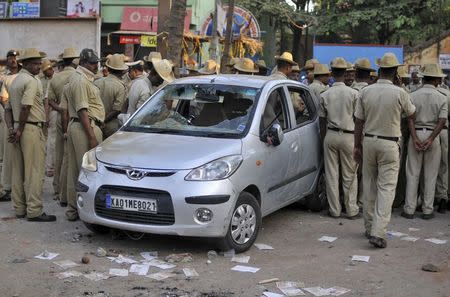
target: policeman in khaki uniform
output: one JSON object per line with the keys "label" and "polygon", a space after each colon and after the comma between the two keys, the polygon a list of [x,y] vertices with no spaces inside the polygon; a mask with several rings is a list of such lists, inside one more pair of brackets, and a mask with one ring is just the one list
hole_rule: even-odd
{"label": "policeman in khaki uniform", "polygon": [[355,69],[355,79],[351,87],[359,92],[360,91],[365,87],[369,85],[370,79],[370,72],[374,71],[374,70],[371,66],[370,60],[367,58],[360,58],[355,61],[354,67]]}
{"label": "policeman in khaki uniform", "polygon": [[46,123],[45,104],[43,94],[42,84],[37,77],[39,73],[42,61],[41,61],[45,54],[40,52],[37,49],[31,48],[25,50],[20,59],[23,64],[23,68],[19,73],[12,83],[9,89],[9,103],[6,109],[6,119],[10,134],[9,141],[14,144],[11,154],[13,160],[12,173],[12,196],[16,217],[21,218],[27,216],[28,221],[45,222],[55,221],[56,217],[52,215],[48,215],[43,212],[42,194],[44,177],[45,159],[45,146],[46,138],[43,131]]}
{"label": "policeman in khaki uniform", "polygon": [[313,72],[315,64],[319,64],[319,61],[316,59],[310,59],[306,61],[304,66],[301,70],[305,71],[306,73],[306,78],[301,82],[306,85],[307,85],[311,84],[314,80],[314,74]]}
{"label": "policeman in khaki uniform", "polygon": [[[365,235],[369,238],[369,243],[378,248],[385,248],[387,244],[385,238],[388,224],[390,220],[392,204],[394,200],[400,161],[399,157],[399,139],[401,135],[400,123],[402,113],[411,118],[414,117],[415,109],[408,94],[402,89],[393,84],[397,71],[397,67],[401,65],[393,53],[386,53],[377,63],[380,67],[380,77],[375,84],[363,88],[358,96],[355,114],[355,138],[354,159],[363,164],[363,178]],[[362,134],[364,128],[364,141]]]}
{"label": "policeman in khaki uniform", "polygon": [[341,209],[339,191],[339,173],[341,168],[344,196],[344,201],[348,219],[354,219],[359,218],[359,209],[357,205],[357,191],[358,187],[357,172],[358,165],[354,160],[352,156],[354,137],[354,122],[353,117],[358,91],[346,86],[344,82],[347,68],[347,62],[342,58],[338,57],[331,62],[332,74],[336,82],[332,86],[331,88],[321,94],[320,114],[321,120],[321,135],[326,135],[324,141],[324,159],[327,196],[330,208],[328,213],[332,217],[340,217],[341,213]]}
{"label": "policeman in khaki uniform", "polygon": [[69,221],[74,221],[78,219],[78,216],[75,187],[77,183],[83,156],[86,152],[96,147],[102,140],[102,132],[100,128],[103,124],[105,116],[105,110],[100,95],[99,90],[93,83],[95,75],[98,71],[98,67],[99,59],[96,53],[91,49],[83,49],[80,54],[80,61],[75,73],[71,78],[67,86],[67,95],[65,96],[67,100],[62,102],[61,107],[64,108],[66,103],[70,119],[68,130],[67,150],[68,162],[67,195],[68,205],[66,215]]}
{"label": "policeman in khaki uniform", "polygon": [[329,67],[325,64],[316,64],[315,63],[313,73],[314,71],[314,81],[309,85],[310,91],[314,94],[313,98],[315,98],[316,104],[318,105],[320,104],[319,100],[320,100],[321,93],[322,93],[328,89],[328,81],[330,74]]}
{"label": "policeman in khaki uniform", "polygon": [[105,139],[112,135],[120,128],[117,117],[120,113],[126,100],[126,87],[121,78],[124,72],[128,70],[128,66],[124,62],[124,56],[121,54],[113,54],[106,62],[106,66],[109,70],[109,75],[102,79],[95,81],[94,84],[99,88],[101,97],[105,110],[105,124],[102,130],[104,139]]}
{"label": "policeman in khaki uniform", "polygon": [[[61,72],[55,74],[50,82],[47,94],[48,102],[52,109],[58,112],[56,126],[55,155],[55,160],[54,165],[55,169],[53,181],[53,185],[54,191],[58,196],[61,206],[67,206],[67,200],[65,188],[66,178],[65,170],[62,170],[63,158],[64,154],[65,140],[62,125],[62,114],[63,110],[60,106],[60,102],[64,85],[68,83],[69,79],[75,72],[75,68],[74,59],[78,59],[79,55],[76,49],[72,48],[66,48],[63,52],[62,57],[64,68]],[[64,172],[64,176],[60,173]]]}
{"label": "policeman in khaki uniform", "polygon": [[407,174],[407,184],[406,197],[404,209],[402,216],[409,219],[414,218],[414,213],[416,208],[418,187],[421,172],[423,168],[424,180],[424,191],[422,208],[423,212],[422,219],[430,219],[434,217],[433,210],[433,206],[438,169],[441,159],[441,150],[439,134],[447,121],[448,113],[448,107],[447,98],[437,90],[437,86],[441,78],[445,76],[437,64],[425,64],[421,70],[423,76],[424,86],[411,94],[411,98],[412,102],[416,108],[416,114],[415,119],[409,119],[409,125],[411,137],[409,141],[408,148],[407,166],[406,170]]}
{"label": "policeman in khaki uniform", "polygon": [[291,74],[293,66],[297,66],[298,65],[293,59],[293,58],[292,54],[288,52],[284,52],[281,56],[275,56],[275,59],[277,64],[276,68],[277,68],[276,72],[270,75],[271,78],[276,79],[288,79],[288,76]]}
{"label": "policeman in khaki uniform", "polygon": [[[441,161],[440,165],[437,179],[436,184],[436,192],[435,197],[439,202],[437,211],[440,213],[445,213],[446,211],[448,199],[448,187],[449,183],[448,162],[449,158],[448,153],[449,153],[448,148],[448,120],[446,124],[439,135],[441,147]],[[438,91],[445,95],[448,105],[450,106],[450,91],[447,89],[438,86]],[[449,108],[449,113],[448,118],[450,115],[450,107]]]}

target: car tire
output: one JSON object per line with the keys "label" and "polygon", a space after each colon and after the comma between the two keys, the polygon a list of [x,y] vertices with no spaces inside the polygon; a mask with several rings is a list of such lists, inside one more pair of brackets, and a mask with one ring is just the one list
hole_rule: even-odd
{"label": "car tire", "polygon": [[314,212],[319,212],[323,210],[328,208],[328,202],[326,194],[326,186],[325,175],[323,171],[321,171],[320,175],[313,193],[306,198],[306,205],[308,209]]}
{"label": "car tire", "polygon": [[[260,206],[255,197],[251,194],[247,192],[242,192],[239,197],[233,210],[226,236],[221,240],[220,247],[224,251],[234,249],[237,254],[248,250],[252,246],[256,239],[262,223],[262,219]],[[240,225],[242,232],[232,232],[238,230]],[[245,215],[242,219],[242,213]],[[239,221],[240,217],[242,220]]]}
{"label": "car tire", "polygon": [[110,232],[110,228],[108,227],[95,224],[92,224],[84,222],[84,224],[88,230],[89,230],[94,233],[99,234],[107,234]]}

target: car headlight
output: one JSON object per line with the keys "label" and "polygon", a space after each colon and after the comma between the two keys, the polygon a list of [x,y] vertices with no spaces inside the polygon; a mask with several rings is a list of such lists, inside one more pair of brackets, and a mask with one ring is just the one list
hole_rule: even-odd
{"label": "car headlight", "polygon": [[84,154],[82,161],[82,168],[88,171],[95,172],[96,172],[98,168],[97,168],[96,149],[92,149]]}
{"label": "car headlight", "polygon": [[190,181],[211,181],[225,179],[231,176],[235,172],[242,162],[242,156],[238,155],[232,155],[215,160],[202,166],[192,170],[185,178],[185,180]]}

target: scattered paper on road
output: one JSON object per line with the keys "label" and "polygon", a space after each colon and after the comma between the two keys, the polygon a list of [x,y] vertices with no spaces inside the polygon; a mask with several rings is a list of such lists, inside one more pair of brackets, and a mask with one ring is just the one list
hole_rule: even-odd
{"label": "scattered paper on road", "polygon": [[154,273],[146,276],[146,277],[160,281],[166,279],[170,277],[172,277],[177,276],[174,273],[170,272],[157,272],[159,273]]}
{"label": "scattered paper on road", "polygon": [[330,243],[336,240],[338,238],[336,237],[327,236],[323,236],[317,240],[320,240],[318,241],[325,242],[330,242]]}
{"label": "scattered paper on road", "polygon": [[237,265],[230,269],[234,271],[247,272],[255,273],[261,269],[259,268],[247,266]]}
{"label": "scattered paper on road", "polygon": [[330,293],[328,289],[326,289],[319,287],[310,287],[308,288],[304,288],[304,290],[314,295],[315,296],[326,296],[330,295]]}
{"label": "scattered paper on road", "polygon": [[138,275],[143,276],[147,275],[150,265],[147,263],[143,263],[145,264],[132,264],[130,267],[130,268],[129,272]]}
{"label": "scattered paper on road", "polygon": [[62,261],[58,261],[52,262],[57,265],[63,269],[73,268],[74,267],[78,266],[80,265],[70,260],[60,260]]}
{"label": "scattered paper on road", "polygon": [[150,264],[148,265],[153,266],[162,269],[171,269],[176,267],[176,265],[174,264],[168,263],[157,259],[154,259],[152,260],[144,263],[146,264]]}
{"label": "scattered paper on road", "polygon": [[250,258],[250,256],[246,256],[242,255],[243,256],[233,256],[231,260],[231,261],[239,263],[243,263],[245,264],[249,262]]}
{"label": "scattered paper on road", "polygon": [[270,278],[272,279],[267,279],[259,281],[258,285],[259,284],[266,284],[279,281],[279,278]]}
{"label": "scattered paper on road", "polygon": [[254,245],[260,250],[272,250],[275,249],[271,246],[266,244],[260,243],[255,243]]}
{"label": "scattered paper on road", "polygon": [[401,232],[393,231],[388,231],[387,234],[395,237],[400,237],[407,236],[409,235]]}
{"label": "scattered paper on road", "polygon": [[330,288],[327,289],[329,293],[329,295],[335,296],[339,296],[347,293],[351,291],[350,289],[345,288],[337,286]]}
{"label": "scattered paper on road", "polygon": [[419,231],[421,229],[417,228],[408,228],[408,231],[413,232]]}
{"label": "scattered paper on road", "polygon": [[124,277],[128,276],[128,270],[126,269],[119,269],[111,268],[109,271],[109,275],[115,276],[119,276]]}
{"label": "scattered paper on road", "polygon": [[302,290],[297,287],[299,286],[297,282],[283,281],[282,282],[278,282],[276,283],[277,287],[284,295],[289,296],[304,296],[305,294]]}
{"label": "scattered paper on road", "polygon": [[277,293],[269,292],[264,292],[263,295],[267,297],[283,297],[285,296]]}
{"label": "scattered paper on road", "polygon": [[60,255],[57,253],[53,253],[46,251],[44,251],[44,252],[36,256],[35,257],[35,258],[45,260],[51,260],[55,258]]}
{"label": "scattered paper on road", "polygon": [[63,271],[65,272],[58,273],[57,276],[58,279],[64,279],[72,277],[78,277],[82,275],[84,275],[83,274],[77,271]]}
{"label": "scattered paper on road", "polygon": [[407,241],[414,242],[420,239],[421,238],[409,236],[405,236],[407,237],[402,237],[401,240]]}
{"label": "scattered paper on road", "polygon": [[109,278],[109,276],[103,273],[96,272],[92,272],[88,274],[84,274],[84,278],[85,277],[90,280],[95,281],[105,280]]}
{"label": "scattered paper on road", "polygon": [[182,270],[186,277],[190,278],[191,277],[198,277],[199,275],[196,271],[195,269],[191,268],[183,268]]}
{"label": "scattered paper on road", "polygon": [[158,252],[156,251],[152,251],[150,252],[141,252],[140,254],[144,259],[149,261],[154,259],[158,257]]}
{"label": "scattered paper on road", "polygon": [[351,260],[353,261],[364,262],[369,262],[370,258],[370,256],[369,256],[353,255]]}
{"label": "scattered paper on road", "polygon": [[443,240],[435,238],[428,238],[430,239],[426,239],[424,240],[435,244],[446,244],[447,242],[447,240]]}

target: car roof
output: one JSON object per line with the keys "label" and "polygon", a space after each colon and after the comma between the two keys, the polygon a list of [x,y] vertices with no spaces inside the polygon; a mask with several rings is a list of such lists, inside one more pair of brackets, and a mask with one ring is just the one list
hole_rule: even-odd
{"label": "car roof", "polygon": [[[181,78],[173,82],[173,84],[195,84],[193,83],[206,84],[213,83],[217,84],[221,84],[250,87],[261,88],[269,81],[281,81],[269,76],[250,75],[234,74],[220,74],[218,75],[213,75],[197,76]],[[280,80],[287,82],[294,82],[287,80]]]}

